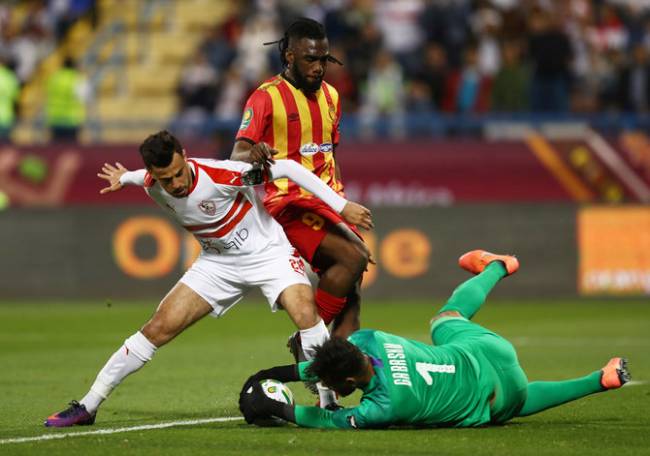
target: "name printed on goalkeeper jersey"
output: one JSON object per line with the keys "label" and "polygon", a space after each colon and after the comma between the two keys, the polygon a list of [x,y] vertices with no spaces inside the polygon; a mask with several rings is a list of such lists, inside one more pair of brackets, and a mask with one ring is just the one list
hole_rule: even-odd
{"label": "name printed on goalkeeper jersey", "polygon": [[404,349],[400,344],[385,343],[384,346],[389,362],[390,369],[394,384],[402,386],[410,386],[412,385],[410,376],[408,371],[408,367],[405,358]]}

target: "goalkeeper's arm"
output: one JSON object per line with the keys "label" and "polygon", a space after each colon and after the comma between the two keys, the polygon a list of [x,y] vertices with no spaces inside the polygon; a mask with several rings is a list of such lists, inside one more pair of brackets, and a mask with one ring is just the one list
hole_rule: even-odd
{"label": "goalkeeper's arm", "polygon": [[261,388],[260,381],[267,379],[273,379],[285,383],[290,382],[299,381],[300,377],[298,365],[294,364],[290,365],[277,366],[269,369],[260,370],[247,379],[240,393],[239,404],[240,409],[247,423],[251,424],[258,418],[273,416],[295,423],[295,410],[293,405],[276,401],[266,396]]}
{"label": "goalkeeper's arm", "polygon": [[263,392],[260,382],[266,379],[274,379],[284,383],[300,381],[318,381],[319,379],[311,374],[309,368],[312,362],[308,361],[297,364],[280,366],[261,370],[247,379],[240,393],[239,404],[240,409],[246,420],[250,424],[254,423],[256,419],[274,416],[304,427],[337,429],[348,429],[356,427],[356,422],[348,416],[358,409],[343,409],[332,411],[311,406],[292,405],[271,399]]}
{"label": "goalkeeper's arm", "polygon": [[[312,406],[308,407],[283,403],[270,398],[264,393],[259,380],[248,380],[240,394],[239,407],[247,423],[252,424],[259,418],[277,417],[304,427],[323,428],[352,428],[354,421],[340,417],[342,410],[334,411],[327,410]],[[276,374],[275,379],[280,375],[288,374],[283,379],[297,378],[294,376],[288,376],[289,370],[283,368],[292,367],[295,374],[295,365],[265,370],[258,373]],[[268,378],[266,374],[262,378]]]}

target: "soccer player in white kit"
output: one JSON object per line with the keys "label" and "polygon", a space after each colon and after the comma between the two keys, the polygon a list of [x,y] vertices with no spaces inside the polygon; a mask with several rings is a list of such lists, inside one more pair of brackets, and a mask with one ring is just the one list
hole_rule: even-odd
{"label": "soccer player in white kit", "polygon": [[[281,305],[300,331],[303,349],[310,359],[314,353],[314,347],[323,343],[329,336],[327,328],[317,313],[311,288],[302,259],[288,241],[281,226],[267,213],[252,186],[280,178],[288,178],[321,199],[342,215],[347,221],[367,229],[372,227],[371,212],[362,206],[346,200],[298,163],[290,160],[278,160],[267,170],[242,162],[205,159],[188,159],[179,141],[166,130],[147,137],[139,150],[147,169],[129,171],[117,162],[115,166],[105,164],[98,175],[110,184],[100,192],[105,193],[119,190],[125,185],[141,185],[152,199],[196,237],[203,248],[200,256],[161,302],[151,319],[137,332],[125,340],[99,373],[89,392],[79,402],[71,401],[70,407],[47,418],[44,425],[58,427],[93,424],[99,406],[125,377],[138,370],[151,359],[157,349],[171,340],[192,324],[209,314],[220,316],[239,301],[248,290],[258,286],[274,311]],[[320,386],[321,406],[331,405],[335,399],[331,391]]]}

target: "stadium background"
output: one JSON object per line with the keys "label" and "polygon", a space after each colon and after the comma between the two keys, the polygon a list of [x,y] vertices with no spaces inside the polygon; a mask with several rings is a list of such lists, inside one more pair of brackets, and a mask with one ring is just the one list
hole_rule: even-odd
{"label": "stadium background", "polygon": [[[341,92],[343,103],[342,141],[338,152],[349,197],[373,208],[378,229],[367,236],[377,262],[365,279],[366,296],[445,296],[462,276],[453,263],[458,254],[476,246],[519,254],[528,272],[501,292],[514,296],[648,295],[650,288],[650,143],[646,132],[650,94],[650,21],[643,3],[631,1],[383,1],[379,0],[293,1],[131,1],[8,1],[0,5],[0,54],[7,70],[14,70],[21,86],[14,122],[5,123],[0,162],[3,298],[158,298],[197,254],[197,246],[151,205],[138,188],[100,197],[97,171],[101,163],[119,161],[131,168],[141,167],[136,145],[149,133],[166,127],[181,137],[191,156],[227,158],[246,97],[260,82],[280,70],[276,47],[261,44],[276,39],[293,16],[308,15],[326,23],[332,51],[345,65],[330,65],[327,80]],[[83,111],[71,126],[74,135],[57,140],[51,81],[68,56],[79,63],[75,92]]]}
{"label": "stadium background", "polygon": [[[0,395],[0,453],[15,454],[432,454],[648,454],[650,443],[648,407],[650,292],[650,142],[648,138],[650,11],[645,0],[475,0],[256,0],[87,0],[7,1],[0,2]],[[529,378],[552,380],[585,375],[613,356],[628,355],[635,382],[621,391],[599,395],[500,427],[462,430],[397,430],[362,433],[314,432],[293,428],[251,429],[240,420],[236,400],[242,380],[258,369],[291,360],[283,345],[294,328],[284,315],[271,315],[259,297],[251,297],[220,321],[203,320],[157,354],[154,362],[122,384],[104,405],[94,427],[73,430],[79,438],[65,438],[70,430],[43,429],[43,419],[86,391],[106,357],[145,320],[197,253],[197,245],[135,187],[100,197],[97,172],[102,163],[118,161],[132,168],[141,167],[137,147],[147,134],[166,127],[181,137],[190,155],[223,158],[229,154],[245,98],[264,78],[279,71],[277,49],[261,43],[278,39],[291,17],[311,16],[327,24],[332,52],[345,66],[330,65],[327,80],[338,88],[343,100],[342,140],[338,154],[348,195],[374,209],[376,231],[365,234],[377,263],[365,277],[362,324],[427,342],[430,313],[466,275],[454,265],[460,253],[478,247],[518,254],[523,269],[497,288],[476,319],[513,342]],[[302,387],[291,387],[301,404],[313,400]],[[68,56],[79,68],[61,71]]]}

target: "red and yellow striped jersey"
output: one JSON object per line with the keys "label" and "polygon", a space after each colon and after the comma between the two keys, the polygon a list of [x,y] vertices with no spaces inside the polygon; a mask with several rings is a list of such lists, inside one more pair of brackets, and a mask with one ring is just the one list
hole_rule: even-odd
{"label": "red and yellow striped jersey", "polygon": [[[339,141],[339,123],[341,112],[338,91],[332,86],[323,81],[320,89],[314,93],[307,95],[295,87],[280,74],[261,84],[248,99],[245,107],[241,125],[236,138],[247,140],[253,143],[265,142],[278,151],[277,159],[293,159],[316,175],[335,191],[343,193],[343,186],[336,176],[335,170],[334,147]],[[264,205],[274,215],[288,204],[296,199],[313,198],[311,194],[285,178],[266,183]]]}

